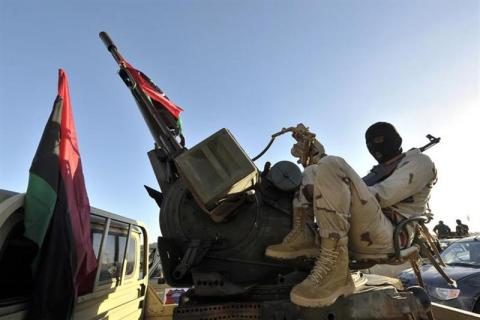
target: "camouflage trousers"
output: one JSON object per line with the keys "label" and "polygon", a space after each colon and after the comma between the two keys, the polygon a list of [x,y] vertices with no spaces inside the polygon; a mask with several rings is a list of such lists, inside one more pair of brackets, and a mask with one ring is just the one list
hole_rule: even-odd
{"label": "camouflage trousers", "polygon": [[[334,156],[325,156],[316,164],[305,168],[301,186],[293,201],[293,206],[313,210],[315,218],[319,227],[319,234],[321,238],[340,238],[348,236],[349,240],[349,249],[351,253],[366,254],[393,253],[393,226],[389,219],[384,215],[378,202],[361,178],[347,163],[343,158]],[[313,192],[312,197],[308,196],[312,184]]]}

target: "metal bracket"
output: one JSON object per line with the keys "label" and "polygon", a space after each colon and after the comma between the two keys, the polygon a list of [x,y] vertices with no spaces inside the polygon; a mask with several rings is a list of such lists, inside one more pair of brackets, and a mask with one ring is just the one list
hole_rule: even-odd
{"label": "metal bracket", "polygon": [[191,269],[191,267],[197,264],[202,260],[209,250],[212,244],[212,241],[206,240],[192,239],[189,244],[185,253],[182,259],[175,269],[173,273],[173,277],[178,280],[184,277],[187,272]]}

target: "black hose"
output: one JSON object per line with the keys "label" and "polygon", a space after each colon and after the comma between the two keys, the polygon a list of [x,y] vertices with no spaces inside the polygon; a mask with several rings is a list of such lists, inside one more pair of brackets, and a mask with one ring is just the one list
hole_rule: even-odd
{"label": "black hose", "polygon": [[284,128],[280,131],[272,135],[270,142],[267,145],[256,157],[252,158],[252,161],[256,161],[257,160],[266,153],[273,143],[275,139],[275,138],[288,132],[292,132],[293,130],[292,126],[291,128]]}
{"label": "black hose", "polygon": [[257,160],[266,153],[273,143],[276,137],[272,137],[270,141],[265,148],[264,148],[262,152],[260,152],[257,156],[252,159],[252,161],[256,161]]}

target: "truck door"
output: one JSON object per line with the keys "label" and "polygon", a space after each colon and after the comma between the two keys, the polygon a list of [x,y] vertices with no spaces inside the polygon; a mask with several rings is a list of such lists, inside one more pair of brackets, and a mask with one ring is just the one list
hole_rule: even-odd
{"label": "truck door", "polygon": [[116,219],[108,216],[92,213],[92,242],[98,263],[96,277],[93,292],[84,294],[78,298],[74,319],[96,319],[100,318],[121,319],[141,319],[148,280],[146,274],[145,253],[143,249],[148,246],[145,230],[140,226],[132,223],[125,219]]}

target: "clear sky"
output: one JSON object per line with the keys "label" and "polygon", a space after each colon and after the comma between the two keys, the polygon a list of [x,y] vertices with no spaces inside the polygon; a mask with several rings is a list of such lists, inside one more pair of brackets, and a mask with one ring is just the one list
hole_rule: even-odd
{"label": "clear sky", "polygon": [[[314,131],[329,153],[342,156],[363,176],[374,163],[365,147],[364,132],[369,125],[377,121],[392,121],[403,136],[405,149],[426,144],[425,135],[429,133],[442,138],[442,142],[427,152],[437,164],[440,179],[433,192],[431,206],[437,220],[442,219],[453,228],[456,218],[468,221],[473,230],[480,231],[479,186],[480,177],[478,132],[480,124],[480,2],[476,0],[417,0],[261,1],[257,0],[147,1],[43,1],[1,0],[0,5],[0,188],[26,191],[29,167],[56,95],[58,68],[64,68],[68,76],[85,178],[91,205],[143,221],[148,225],[153,239],[159,232],[157,207],[142,188],[144,184],[158,188],[146,154],[153,147],[153,140],[129,92],[116,73],[117,66],[97,36],[100,31],[107,30],[127,60],[152,78],[183,109],[184,130],[188,146],[193,146],[222,127],[229,128],[250,156],[255,156],[268,142],[271,134],[282,128],[303,122]],[[284,135],[257,164],[260,169],[265,161],[293,160],[289,154],[293,139]]]}

